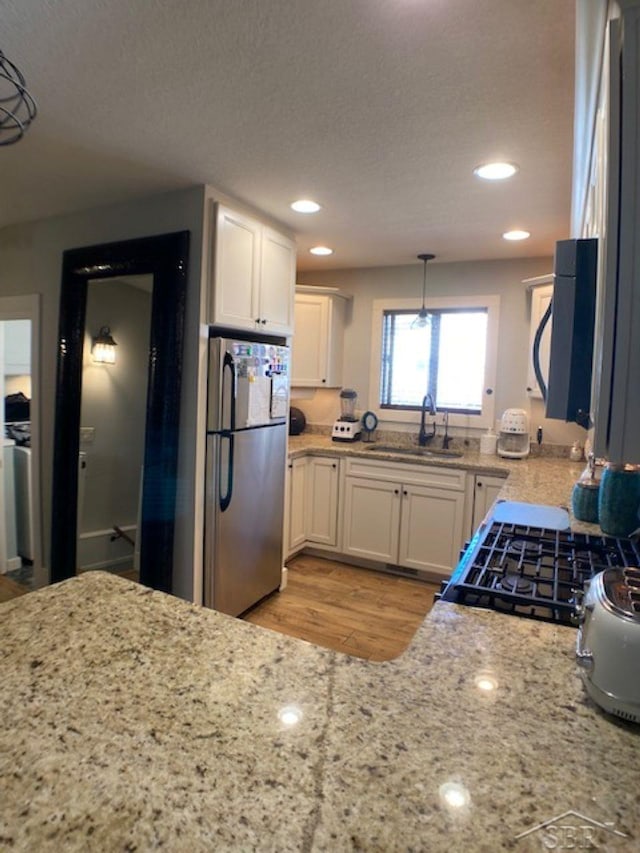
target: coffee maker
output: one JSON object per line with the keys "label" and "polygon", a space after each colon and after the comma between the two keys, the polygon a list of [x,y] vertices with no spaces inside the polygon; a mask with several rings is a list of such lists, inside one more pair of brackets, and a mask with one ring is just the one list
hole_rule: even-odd
{"label": "coffee maker", "polygon": [[529,455],[530,448],[529,425],[527,413],[524,409],[511,408],[504,411],[501,421],[497,445],[497,454],[502,457],[509,458],[523,458]]}
{"label": "coffee maker", "polygon": [[332,441],[351,442],[360,439],[361,429],[360,419],[355,414],[356,408],[357,394],[356,390],[344,388],[340,393],[340,400],[341,412],[340,416],[334,423],[332,431]]}

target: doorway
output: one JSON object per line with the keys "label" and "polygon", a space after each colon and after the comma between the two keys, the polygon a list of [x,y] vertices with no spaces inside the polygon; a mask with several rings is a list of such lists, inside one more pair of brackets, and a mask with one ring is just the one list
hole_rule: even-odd
{"label": "doorway", "polygon": [[40,386],[39,371],[40,305],[38,295],[0,298],[0,416],[2,420],[2,464],[0,468],[0,584],[10,596],[45,585],[47,581],[42,563],[40,480],[40,430],[39,407]]}
{"label": "doorway", "polygon": [[[78,472],[77,545],[77,571],[81,572],[98,569],[115,572],[133,580],[139,580],[141,490],[143,475],[148,368],[153,280],[151,274],[88,281],[83,353]],[[101,360],[99,336],[106,329],[114,343],[107,360]]]}

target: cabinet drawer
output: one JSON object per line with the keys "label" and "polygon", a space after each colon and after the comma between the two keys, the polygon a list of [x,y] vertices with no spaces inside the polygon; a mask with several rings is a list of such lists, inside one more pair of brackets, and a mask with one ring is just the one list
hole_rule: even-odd
{"label": "cabinet drawer", "polygon": [[466,483],[466,471],[461,469],[421,465],[397,463],[392,463],[382,460],[371,459],[349,458],[346,462],[346,476],[354,476],[382,481],[435,487],[464,492]]}

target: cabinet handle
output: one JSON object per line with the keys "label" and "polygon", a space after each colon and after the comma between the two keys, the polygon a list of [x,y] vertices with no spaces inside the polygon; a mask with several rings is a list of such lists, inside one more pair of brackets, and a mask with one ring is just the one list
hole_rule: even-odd
{"label": "cabinet handle", "polygon": [[405,496],[405,498],[408,494],[409,493],[405,490],[403,490],[403,496]]}
{"label": "cabinet handle", "polygon": [[482,482],[478,482],[477,485],[478,488],[482,488],[483,485]]}
{"label": "cabinet handle", "polygon": [[320,381],[322,381],[322,383],[326,383],[326,379],[324,378]]}
{"label": "cabinet handle", "polygon": [[293,466],[292,463],[289,463],[288,466],[289,469],[292,469]]}
{"label": "cabinet handle", "polygon": [[261,322],[260,318],[256,318],[255,321],[256,324],[260,324]]}
{"label": "cabinet handle", "polygon": [[335,469],[337,468],[337,463],[332,463],[332,468]]}
{"label": "cabinet handle", "polygon": [[267,322],[267,319],[265,318],[264,317],[261,321],[261,322],[264,326]]}
{"label": "cabinet handle", "polygon": [[399,495],[399,489],[394,489],[394,493],[395,495]]}

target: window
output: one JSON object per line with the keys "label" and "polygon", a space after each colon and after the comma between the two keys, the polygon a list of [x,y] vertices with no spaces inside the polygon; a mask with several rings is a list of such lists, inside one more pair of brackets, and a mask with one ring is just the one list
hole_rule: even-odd
{"label": "window", "polygon": [[492,296],[432,300],[428,306],[430,320],[424,328],[412,327],[418,313],[415,303],[404,300],[374,300],[374,330],[371,375],[374,398],[371,402],[379,417],[393,421],[416,421],[425,394],[430,391],[438,410],[450,412],[452,424],[482,427],[493,425],[493,391],[495,376],[499,298]]}

